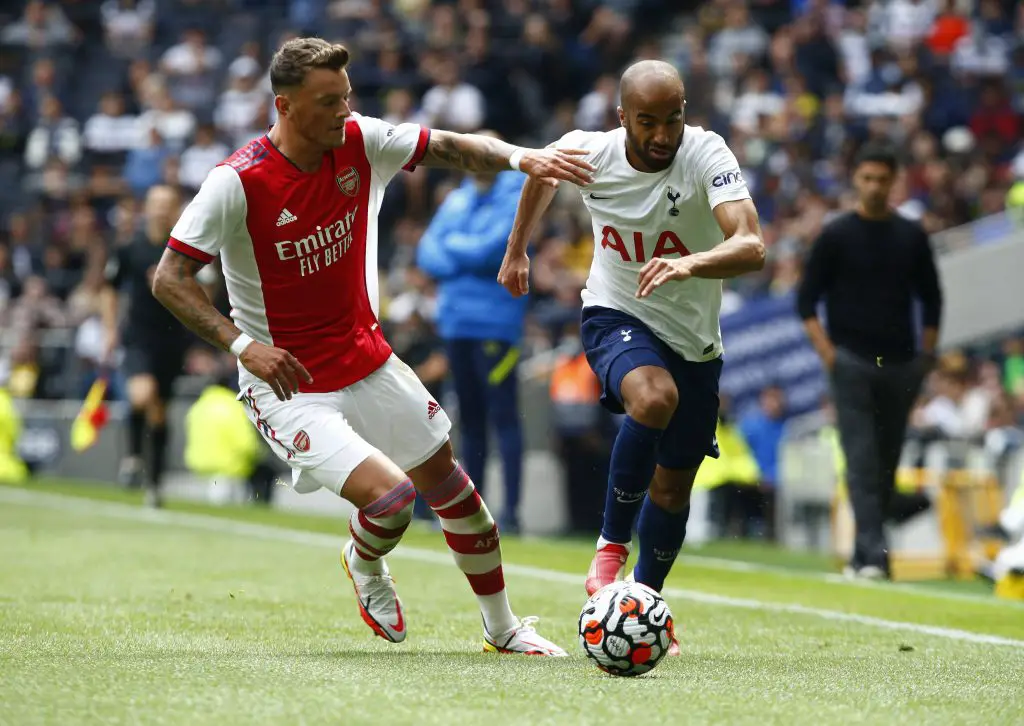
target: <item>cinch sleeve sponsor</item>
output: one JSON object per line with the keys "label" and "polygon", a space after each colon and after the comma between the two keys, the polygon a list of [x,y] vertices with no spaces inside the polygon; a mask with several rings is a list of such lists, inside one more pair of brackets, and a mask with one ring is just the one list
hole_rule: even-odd
{"label": "cinch sleeve sponsor", "polygon": [[737,160],[722,138],[716,134],[708,134],[708,148],[702,155],[701,164],[704,168],[701,177],[711,209],[724,202],[742,200],[751,198]]}
{"label": "cinch sleeve sponsor", "polygon": [[375,118],[359,115],[356,119],[363,133],[366,153],[375,174],[385,183],[402,169],[410,171],[421,162],[426,152],[430,137],[430,129],[413,123],[405,123],[393,125]]}
{"label": "cinch sleeve sponsor", "polygon": [[196,195],[186,208],[172,230],[168,244],[171,249],[205,263],[211,262],[227,241],[236,236],[241,226],[245,224],[246,202],[242,184],[237,172],[229,166],[222,165],[214,168],[209,174]]}

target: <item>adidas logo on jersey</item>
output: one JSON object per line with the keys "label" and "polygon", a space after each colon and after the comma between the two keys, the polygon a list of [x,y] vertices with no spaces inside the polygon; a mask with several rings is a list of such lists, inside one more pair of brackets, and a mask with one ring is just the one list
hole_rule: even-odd
{"label": "adidas logo on jersey", "polygon": [[293,222],[297,221],[297,217],[285,208],[281,212],[276,223],[276,226],[280,227]]}
{"label": "adidas logo on jersey", "polygon": [[432,420],[437,413],[442,409],[439,404],[431,400],[432,401],[428,401],[427,408],[427,412],[428,420]]}

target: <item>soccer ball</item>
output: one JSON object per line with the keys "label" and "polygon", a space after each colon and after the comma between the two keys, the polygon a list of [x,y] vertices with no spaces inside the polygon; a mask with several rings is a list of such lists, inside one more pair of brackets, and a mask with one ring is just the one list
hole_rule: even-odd
{"label": "soccer ball", "polygon": [[630,677],[647,673],[659,663],[666,653],[674,635],[673,617],[667,603],[656,591],[645,585],[632,581],[618,581],[601,588],[584,605],[579,618],[579,637],[581,646],[588,657],[594,660],[600,669],[612,675]]}

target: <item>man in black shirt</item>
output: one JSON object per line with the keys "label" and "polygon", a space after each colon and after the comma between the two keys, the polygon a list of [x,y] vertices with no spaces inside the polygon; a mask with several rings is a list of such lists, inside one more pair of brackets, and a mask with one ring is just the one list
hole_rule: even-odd
{"label": "man in black shirt", "polygon": [[[169,311],[154,298],[151,292],[153,275],[164,250],[171,230],[181,210],[181,198],[173,187],[160,185],[148,190],[144,210],[145,224],[128,245],[119,248],[111,254],[107,267],[108,286],[103,294],[103,315],[107,333],[107,360],[122,342],[125,349],[124,365],[130,409],[128,425],[128,454],[121,464],[122,479],[131,486],[138,486],[145,475],[147,505],[160,506],[159,483],[164,470],[167,443],[166,404],[172,393],[174,381],[181,372],[190,336]],[[126,297],[124,323],[118,328],[119,291]],[[143,466],[143,438],[149,441],[148,458]]]}
{"label": "man in black shirt", "polygon": [[[870,145],[861,150],[855,162],[853,180],[858,197],[857,210],[841,215],[825,226],[810,253],[798,296],[798,310],[809,336],[831,378],[841,442],[847,463],[847,485],[856,525],[855,549],[846,573],[865,578],[883,578],[889,575],[888,547],[883,526],[890,511],[909,412],[935,355],[943,299],[928,236],[919,225],[897,214],[887,203],[898,168],[894,152]],[[919,345],[915,333],[915,300],[920,302],[923,330]],[[816,306],[824,298],[828,333],[817,318]]]}

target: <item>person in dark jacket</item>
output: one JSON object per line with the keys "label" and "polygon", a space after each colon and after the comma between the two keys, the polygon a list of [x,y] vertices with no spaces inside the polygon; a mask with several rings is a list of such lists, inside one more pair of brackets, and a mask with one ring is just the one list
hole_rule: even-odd
{"label": "person in dark jacket", "polygon": [[[875,579],[889,577],[890,563],[884,524],[894,496],[896,471],[902,451],[908,416],[924,378],[934,361],[942,309],[942,296],[934,255],[927,235],[917,223],[903,217],[889,206],[889,196],[898,171],[897,155],[887,148],[868,145],[857,154],[852,179],[858,196],[857,208],[828,222],[812,247],[798,295],[798,310],[809,336],[830,375],[841,442],[848,468],[847,483],[856,526],[855,551],[846,571],[848,576]],[[817,318],[817,305],[824,300],[828,331]],[[922,332],[917,336],[915,310],[920,304]]]}

